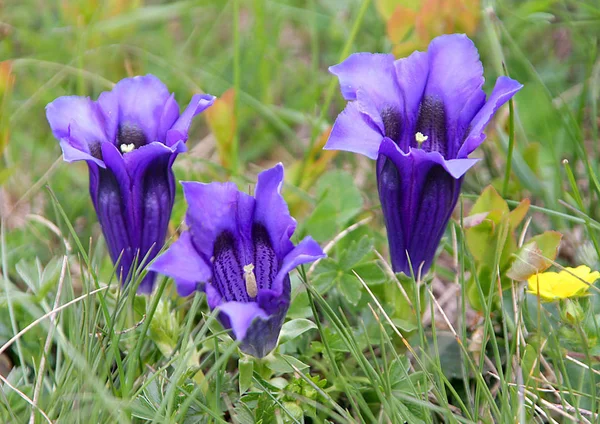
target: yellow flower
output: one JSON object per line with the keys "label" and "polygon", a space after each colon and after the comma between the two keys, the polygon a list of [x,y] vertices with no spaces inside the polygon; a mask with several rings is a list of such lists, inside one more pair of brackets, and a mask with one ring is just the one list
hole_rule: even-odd
{"label": "yellow flower", "polygon": [[554,272],[546,272],[531,276],[528,280],[528,293],[540,296],[544,301],[551,301],[585,295],[590,286],[600,277],[600,272],[596,271],[592,272],[589,267],[582,265],[576,268],[567,267],[558,273]]}

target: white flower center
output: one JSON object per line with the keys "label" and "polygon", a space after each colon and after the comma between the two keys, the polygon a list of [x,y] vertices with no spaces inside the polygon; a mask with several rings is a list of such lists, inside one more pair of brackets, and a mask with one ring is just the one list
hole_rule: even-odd
{"label": "white flower center", "polygon": [[415,138],[418,144],[420,145],[428,139],[428,136],[423,135],[421,132],[417,132],[415,135]]}
{"label": "white flower center", "polygon": [[134,150],[135,148],[135,144],[133,143],[129,143],[131,144],[121,144],[120,149],[122,153],[128,153]]}
{"label": "white flower center", "polygon": [[256,298],[258,290],[257,285],[256,278],[254,272],[254,264],[248,264],[243,267],[245,283],[246,284],[246,288],[248,295],[252,298]]}

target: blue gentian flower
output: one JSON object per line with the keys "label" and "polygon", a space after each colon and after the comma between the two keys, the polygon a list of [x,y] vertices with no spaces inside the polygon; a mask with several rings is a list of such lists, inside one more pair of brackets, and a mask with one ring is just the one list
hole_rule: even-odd
{"label": "blue gentian flower", "polygon": [[279,333],[290,304],[290,285],[289,272],[301,264],[313,261],[324,256],[322,249],[312,238],[307,237],[295,247],[290,239],[295,230],[296,223],[289,213],[287,205],[280,192],[283,182],[283,166],[279,164],[259,174],[254,197],[238,190],[234,183],[214,183],[182,182],[185,197],[188,204],[186,222],[189,227],[171,247],[151,264],[150,269],[174,278],[179,295],[186,296],[197,290],[205,290],[210,310],[217,309],[219,319],[225,328],[231,329],[233,337],[240,341],[240,350],[259,358],[265,356],[276,346]]}
{"label": "blue gentian flower", "polygon": [[362,154],[377,161],[376,168],[379,195],[387,231],[393,270],[411,275],[411,264],[415,274],[421,266],[422,274],[429,270],[437,248],[458,198],[463,176],[478,160],[467,158],[485,139],[484,129],[497,109],[510,99],[523,85],[505,76],[499,77],[489,99],[482,88],[484,82],[483,69],[476,47],[466,35],[453,34],[438,37],[431,41],[427,52],[416,51],[407,58],[396,60],[390,54],[355,53],[341,63],[330,68],[330,72],[338,77],[343,95],[349,103],[336,120],[325,149],[343,150]]}
{"label": "blue gentian flower", "polygon": [[[164,84],[155,76],[148,75],[120,80],[111,91],[102,93],[96,102],[87,97],[67,96],[59,98],[46,106],[47,118],[54,135],[60,142],[64,160],[68,162],[83,160],[87,162],[89,170],[90,193],[113,262],[119,263],[118,276],[123,283],[130,281],[134,262],[139,267],[153,259],[163,246],[174,201],[175,189],[172,165],[178,154],[185,151],[189,128],[193,117],[211,105],[215,99],[212,95],[200,94],[194,95],[188,107],[180,114],[179,106]],[[138,293],[148,293],[152,291],[155,274],[150,271],[139,285]]]}

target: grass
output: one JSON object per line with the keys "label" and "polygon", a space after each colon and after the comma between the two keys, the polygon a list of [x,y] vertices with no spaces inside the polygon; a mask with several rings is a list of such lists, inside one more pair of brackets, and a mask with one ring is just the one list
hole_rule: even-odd
{"label": "grass", "polygon": [[[550,229],[563,233],[555,267],[585,264],[598,270],[600,217],[598,89],[600,82],[598,54],[599,4],[572,0],[505,0],[473,2],[479,13],[474,38],[486,71],[486,92],[498,76],[507,74],[525,84],[522,91],[498,113],[478,154],[482,159],[465,179],[461,198],[443,240],[433,273],[417,280],[396,275],[390,269],[373,163],[348,153],[330,154],[321,150],[328,129],[344,106],[336,80],[326,70],[355,51],[393,51],[381,12],[388,1],[196,0],[139,2],[35,1],[0,3],[0,212],[0,422],[239,423],[380,422],[385,423],[600,422],[599,382],[600,366],[600,295],[594,287],[584,299],[545,303],[525,292],[522,283],[508,279],[502,250],[514,238],[515,248]],[[89,197],[84,164],[65,164],[45,119],[44,106],[58,96],[75,94],[95,97],[125,76],[153,73],[163,80],[181,104],[201,90],[219,96],[232,88],[234,95],[221,107],[225,127],[211,132],[203,117],[196,119],[188,144],[189,152],[178,159],[174,169],[178,180],[233,180],[242,187],[253,186],[258,172],[280,161],[286,165],[285,195],[298,222],[297,239],[310,234],[326,248],[329,258],[292,273],[292,305],[276,352],[260,360],[245,356],[209,310],[202,292],[186,298],[177,297],[172,280],[160,278],[152,296],[136,296],[131,287],[119,288]],[[522,222],[514,228],[498,221],[494,240],[485,247],[491,259],[483,265],[472,248],[468,215],[487,185],[493,185],[513,210],[525,198],[532,204]],[[179,187],[168,239],[176,238],[186,205]],[[8,88],[7,65],[15,82]]]}

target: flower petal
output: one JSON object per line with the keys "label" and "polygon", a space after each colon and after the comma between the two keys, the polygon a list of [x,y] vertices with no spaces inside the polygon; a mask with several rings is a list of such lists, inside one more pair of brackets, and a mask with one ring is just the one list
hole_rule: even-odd
{"label": "flower petal", "polygon": [[59,143],[61,147],[63,154],[63,160],[67,162],[72,162],[82,160],[95,163],[97,165],[103,168],[107,167],[106,166],[103,160],[97,158],[92,156],[91,154],[78,149],[79,148],[74,147],[72,142],[70,142],[69,138],[62,138]]}
{"label": "flower petal", "polygon": [[458,152],[458,158],[466,157],[478,147],[485,139],[483,132],[489,122],[496,111],[519,91],[524,86],[517,81],[505,76],[502,76],[497,79],[496,84],[491,94],[486,102],[473,119],[470,125],[470,129],[465,141]]}
{"label": "flower petal", "polygon": [[355,53],[351,55],[340,64],[330,67],[329,71],[338,77],[342,94],[346,100],[357,100],[357,90],[362,89],[375,104],[378,110],[382,110],[386,107],[394,107],[398,108],[400,99],[395,77],[394,66],[394,56],[390,54]]}
{"label": "flower petal", "polygon": [[402,100],[402,107],[398,111],[401,129],[397,138],[395,138],[389,134],[385,134],[394,140],[399,146],[402,151],[408,151],[410,146],[416,147],[415,135],[417,131],[416,126],[419,108],[423,97],[429,71],[429,64],[428,53],[416,51],[406,58],[399,59],[394,62],[396,78],[398,82],[399,90]]}
{"label": "flower petal", "polygon": [[189,128],[191,124],[193,117],[202,112],[213,104],[215,100],[214,96],[207,94],[195,94],[192,98],[189,104],[179,118],[173,125],[167,133],[166,138],[166,143],[168,146],[172,146],[178,141],[187,141]]}
{"label": "flower petal", "polygon": [[184,231],[179,238],[165,252],[155,259],[153,263],[149,266],[150,270],[163,274],[175,279],[178,293],[182,296],[186,296],[195,291],[198,283],[203,283],[208,282],[212,275],[212,268],[211,264],[206,262],[197,252],[192,242],[190,231]]}
{"label": "flower petal", "polygon": [[220,312],[219,318],[226,328],[231,328],[235,339],[241,341],[240,350],[250,355],[260,358],[264,357],[276,347],[279,335],[289,303],[285,304],[273,314],[269,315],[255,302],[246,303],[236,302],[228,302],[217,307]]}
{"label": "flower petal", "polygon": [[364,114],[360,110],[360,106],[358,101],[349,102],[343,112],[337,117],[327,142],[324,148],[326,150],[342,150],[362,154],[372,159],[377,159],[379,149],[383,134],[371,120]]}
{"label": "flower petal", "polygon": [[387,231],[393,270],[410,275],[412,266],[414,273],[423,263],[423,273],[428,270],[434,258],[436,250],[458,198],[463,175],[476,161],[445,161],[439,152],[428,152],[418,149],[411,149],[408,154],[403,153],[393,141],[387,138],[382,143],[377,169],[379,195]]}
{"label": "flower petal", "polygon": [[175,96],[173,92],[166,102],[163,111],[162,115],[159,122],[158,132],[159,136],[157,139],[166,142],[167,137],[167,133],[178,119],[179,117],[179,106],[175,98]]}
{"label": "flower petal", "polygon": [[90,179],[90,193],[113,264],[118,262],[117,275],[120,281],[125,282],[129,274],[135,255],[131,247],[129,232],[129,223],[126,205],[123,201],[122,190],[118,180],[111,170],[98,167],[95,163],[89,163]]}
{"label": "flower petal", "polygon": [[228,230],[236,239],[241,249],[240,253],[245,264],[252,263],[251,244],[252,220],[255,202],[254,198],[238,190],[234,183],[211,183],[207,184],[194,182],[182,182],[184,195],[188,204],[186,219],[192,235],[194,244],[205,260],[209,260],[213,255],[213,247],[218,236]]}
{"label": "flower petal", "polygon": [[414,114],[418,109],[422,99],[429,72],[429,60],[427,52],[414,51],[409,57],[399,59],[394,62],[395,72],[403,103],[403,109],[409,113]]}
{"label": "flower petal", "polygon": [[260,308],[256,302],[242,302],[233,301],[229,302],[226,302],[216,307],[221,313],[220,317],[225,327],[231,329],[236,340],[242,340],[246,337],[249,327],[255,319],[268,319],[268,315]]}
{"label": "flower petal", "polygon": [[282,260],[294,247],[290,239],[296,227],[296,222],[290,215],[288,207],[281,193],[284,177],[284,166],[280,163],[272,168],[259,173],[255,191],[256,205],[254,215],[254,222],[264,225],[271,239],[271,242],[278,259]]}
{"label": "flower petal", "polygon": [[163,143],[166,141],[166,133],[161,132],[175,123],[179,114],[178,105],[171,96],[166,86],[155,76],[149,75],[123,79],[118,82],[111,92],[104,93],[99,101],[102,106],[105,115],[116,117],[119,127],[129,126],[142,130],[147,143],[159,141]]}
{"label": "flower petal", "polygon": [[415,130],[430,138],[422,145],[423,149],[440,151],[444,157],[450,159],[455,158],[466,131],[468,125],[485,101],[485,94],[482,89],[484,80],[483,69],[477,49],[471,40],[464,34],[442,35],[432,40],[428,48],[429,72],[419,113],[419,124]]}
{"label": "flower petal", "polygon": [[[134,221],[133,226],[132,241],[140,252],[140,265],[142,266],[150,262],[158,253],[164,244],[175,197],[175,185],[173,172],[171,167],[176,155],[165,144],[154,142],[143,146],[123,155],[125,164],[132,183],[130,188],[131,198],[131,215]],[[140,285],[140,291],[151,292],[151,283],[144,286]],[[145,258],[146,262],[142,263]]]}
{"label": "flower petal", "polygon": [[285,280],[291,271],[300,265],[314,261],[318,259],[326,257],[326,255],[321,248],[318,243],[309,236],[307,236],[287,254],[282,263],[274,282],[272,286],[272,290],[277,293],[282,293],[285,288],[284,285]]}
{"label": "flower petal", "polygon": [[47,119],[54,135],[60,142],[65,161],[90,160],[96,163],[100,166],[104,166],[100,152],[100,144],[108,141],[104,128],[106,119],[96,103],[87,97],[71,96],[65,96],[58,98],[46,106],[46,113]]}
{"label": "flower petal", "polygon": [[429,59],[429,75],[424,93],[425,97],[432,97],[441,101],[445,105],[448,122],[456,121],[467,100],[476,94],[480,97],[480,103],[478,107],[474,104],[468,121],[470,121],[485,99],[485,94],[481,89],[484,82],[483,71],[483,66],[480,60],[478,51],[473,42],[464,33],[438,36],[430,44],[427,52]]}

